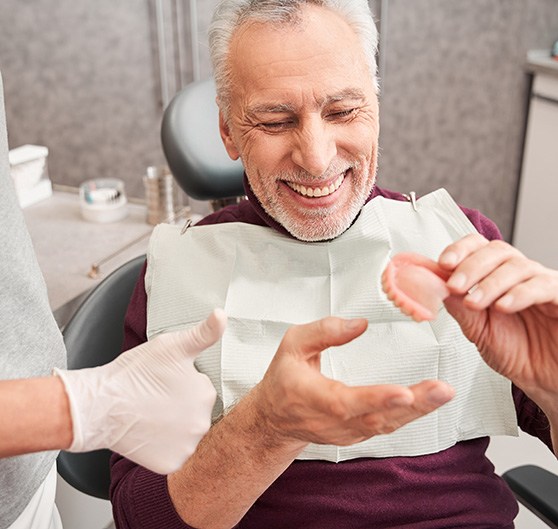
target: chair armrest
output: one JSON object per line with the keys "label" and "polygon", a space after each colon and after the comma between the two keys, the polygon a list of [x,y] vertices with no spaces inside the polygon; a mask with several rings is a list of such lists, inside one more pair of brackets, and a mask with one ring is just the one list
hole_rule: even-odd
{"label": "chair armrest", "polygon": [[518,501],[535,514],[552,528],[558,529],[558,476],[542,468],[532,465],[525,465],[510,470],[506,472],[502,476],[512,490]]}

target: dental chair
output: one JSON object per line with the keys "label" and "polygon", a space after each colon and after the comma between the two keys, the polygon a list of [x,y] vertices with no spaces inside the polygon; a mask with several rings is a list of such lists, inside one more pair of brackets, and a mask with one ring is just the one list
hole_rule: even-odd
{"label": "dental chair", "polygon": [[[130,299],[141,269],[145,261],[145,254],[126,263],[106,277],[95,287],[78,308],[62,332],[68,356],[68,369],[76,369],[99,366],[108,363],[120,354],[124,335],[124,318]],[[68,484],[83,493],[101,499],[109,499],[110,471],[109,460],[112,453],[108,450],[99,450],[85,453],[60,452],[57,461],[58,472]]]}
{"label": "dental chair", "polygon": [[191,83],[174,96],[164,113],[161,130],[162,147],[169,167],[178,185],[191,197],[198,200],[211,200],[214,210],[227,204],[235,202],[244,195],[243,182],[243,166],[239,160],[234,161],[229,158],[221,139],[219,131],[219,120],[214,81],[210,79]]}

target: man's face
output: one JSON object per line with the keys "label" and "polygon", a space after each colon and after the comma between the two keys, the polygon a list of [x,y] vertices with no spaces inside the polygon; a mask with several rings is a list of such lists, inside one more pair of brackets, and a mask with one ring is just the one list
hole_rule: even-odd
{"label": "man's face", "polygon": [[229,155],[234,159],[241,157],[251,186],[266,212],[298,239],[312,241],[331,239],[343,233],[350,225],[362,207],[373,186],[376,170],[379,125],[377,95],[361,44],[355,33],[337,14],[318,6],[306,6],[304,10],[302,25],[274,27],[268,24],[249,22],[240,27],[233,37],[229,59],[232,75],[231,109],[228,124],[221,116],[221,133]]}

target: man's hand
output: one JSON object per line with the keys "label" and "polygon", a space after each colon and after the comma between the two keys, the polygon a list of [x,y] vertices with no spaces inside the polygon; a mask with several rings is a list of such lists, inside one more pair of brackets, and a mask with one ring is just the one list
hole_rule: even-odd
{"label": "man's hand", "polygon": [[[350,320],[330,317],[309,324],[292,326],[286,333],[262,380],[218,422],[201,442],[196,452],[180,471],[168,477],[169,494],[177,512],[188,525],[195,527],[222,528],[235,526],[257,499],[285,470],[309,443],[349,445],[379,434],[389,433],[409,422],[434,410],[452,398],[454,390],[442,381],[425,381],[411,387],[388,385],[350,387],[325,377],[320,372],[320,355],[323,350],[350,342],[365,331],[368,321],[360,319]],[[208,502],[207,498],[218,498],[218,508]]]}
{"label": "man's hand", "polygon": [[199,353],[219,340],[226,326],[226,314],[216,309],[204,322],[189,330],[165,334],[124,353],[112,362],[101,367],[74,371],[55,371],[63,380],[70,404],[74,436],[70,451],[87,451],[103,448],[109,448],[156,472],[166,474],[177,470],[194,451],[199,441],[209,428],[211,413],[216,394],[210,380],[194,368],[193,361]]}
{"label": "man's hand", "polygon": [[558,306],[558,273],[528,259],[516,249],[502,241],[489,241],[480,235],[474,233],[447,247],[439,258],[439,265],[452,273],[446,284],[453,295],[446,299],[445,304],[449,312],[456,318],[467,338],[474,342],[488,365],[512,381],[541,406],[546,398],[558,403]]}
{"label": "man's hand", "polygon": [[453,398],[454,390],[442,381],[424,381],[410,387],[394,385],[383,385],[352,387],[325,377],[320,373],[320,353],[328,347],[342,345],[354,339],[363,333],[367,326],[366,320],[346,320],[330,317],[313,323],[292,327],[286,333],[263,379],[254,389],[251,396],[263,423],[278,443],[298,440],[303,445],[309,443],[347,445],[359,442],[378,434],[390,433],[413,420],[431,412]]}

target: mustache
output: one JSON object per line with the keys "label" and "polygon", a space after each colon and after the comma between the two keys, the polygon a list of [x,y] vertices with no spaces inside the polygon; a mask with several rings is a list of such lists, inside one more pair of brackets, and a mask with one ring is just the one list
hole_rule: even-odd
{"label": "mustache", "polygon": [[296,183],[302,182],[306,183],[317,182],[323,182],[347,172],[348,170],[352,169],[359,170],[361,163],[357,160],[350,161],[337,161],[332,163],[325,172],[318,176],[313,175],[302,169],[297,169],[279,172],[276,176],[277,179]]}

